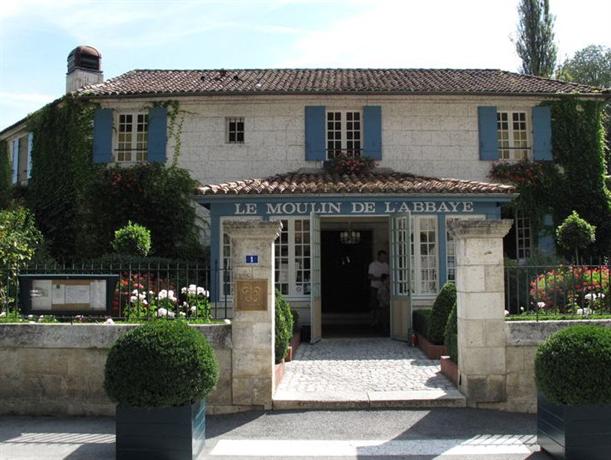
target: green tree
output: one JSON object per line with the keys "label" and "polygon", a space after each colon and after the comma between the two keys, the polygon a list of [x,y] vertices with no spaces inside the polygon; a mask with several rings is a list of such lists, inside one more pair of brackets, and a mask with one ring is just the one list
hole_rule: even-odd
{"label": "green tree", "polygon": [[518,29],[518,39],[516,43],[516,50],[522,61],[522,73],[546,77],[550,77],[553,73],[556,64],[557,50],[554,40],[554,33],[553,28],[555,19],[549,10],[549,0],[521,0],[518,9],[519,18]]}
{"label": "green tree", "polygon": [[575,255],[575,263],[579,264],[579,250],[585,249],[595,241],[595,234],[596,228],[580,217],[576,211],[573,211],[556,230],[556,234],[559,246],[570,252],[574,251]]}
{"label": "green tree", "polygon": [[598,45],[590,45],[578,51],[571,58],[567,58],[559,67],[557,73],[557,78],[568,81],[571,81],[594,86],[607,88],[611,87],[611,48]]}
{"label": "green tree", "polygon": [[0,144],[0,208],[4,209],[9,206],[11,199],[11,177],[8,142],[6,141],[1,141]]}

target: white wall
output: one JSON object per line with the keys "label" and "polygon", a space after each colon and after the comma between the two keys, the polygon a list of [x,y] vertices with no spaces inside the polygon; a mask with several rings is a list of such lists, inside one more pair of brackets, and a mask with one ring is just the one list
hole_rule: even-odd
{"label": "white wall", "polygon": [[[238,179],[262,177],[296,170],[303,167],[318,167],[318,163],[305,161],[304,134],[304,106],[309,105],[324,105],[330,108],[360,108],[365,105],[382,105],[382,129],[383,159],[379,166],[416,174],[488,181],[490,162],[479,161],[477,106],[494,105],[500,109],[520,109],[529,112],[532,107],[540,103],[541,99],[510,97],[489,97],[391,96],[380,97],[336,96],[315,97],[295,96],[238,96],[234,97],[216,96],[216,97],[180,98],[180,109],[184,118],[178,164],[191,172],[194,178],[207,185]],[[245,118],[245,144],[225,144],[225,117],[240,116]],[[104,106],[121,110],[140,109],[151,105],[152,100],[124,100],[104,101]],[[167,157],[172,158],[175,150],[175,141],[170,137]]]}

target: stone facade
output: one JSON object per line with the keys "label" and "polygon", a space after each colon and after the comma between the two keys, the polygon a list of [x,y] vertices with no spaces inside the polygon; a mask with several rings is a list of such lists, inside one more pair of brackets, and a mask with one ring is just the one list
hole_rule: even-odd
{"label": "stone facade", "polygon": [[[65,324],[2,324],[0,328],[0,406],[0,414],[37,415],[114,415],[115,405],[107,397],[103,389],[105,361],[109,350],[117,338],[136,326],[130,325]],[[198,325],[194,327],[207,337],[214,349],[219,364],[220,378],[216,387],[209,396],[209,413],[214,413],[240,410],[232,402],[232,338],[230,325]]]}
{"label": "stone facade", "polygon": [[[178,165],[189,170],[194,178],[203,184],[257,177],[265,177],[302,168],[319,167],[318,162],[305,161],[305,130],[304,107],[310,105],[323,105],[330,109],[359,109],[366,105],[380,105],[382,109],[382,159],[379,166],[419,175],[488,181],[490,162],[479,159],[477,106],[495,106],[500,110],[524,110],[529,116],[532,107],[541,103],[541,98],[520,97],[432,96],[326,96],[232,96],[186,97],[180,98],[180,110],[184,112]],[[225,142],[225,117],[245,117],[245,144],[229,144]],[[146,111],[155,99],[109,99],[101,101],[102,106],[121,111]],[[170,134],[167,147],[168,162],[172,162],[176,149],[176,140]]]}

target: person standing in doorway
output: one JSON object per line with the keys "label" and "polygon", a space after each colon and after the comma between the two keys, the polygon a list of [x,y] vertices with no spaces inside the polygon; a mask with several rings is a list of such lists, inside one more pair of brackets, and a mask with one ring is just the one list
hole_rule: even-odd
{"label": "person standing in doorway", "polygon": [[389,267],[387,261],[387,252],[381,249],[377,254],[377,259],[371,262],[368,269],[368,275],[370,282],[370,307],[372,318],[372,327],[376,327],[379,326],[380,319],[378,297],[378,290],[382,284],[382,276],[384,275],[389,276]]}

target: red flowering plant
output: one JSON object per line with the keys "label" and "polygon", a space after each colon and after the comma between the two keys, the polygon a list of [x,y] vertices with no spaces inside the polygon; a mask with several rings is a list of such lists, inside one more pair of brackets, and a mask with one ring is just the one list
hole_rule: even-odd
{"label": "red flowering plant", "polygon": [[607,306],[606,297],[609,293],[610,282],[609,267],[567,266],[561,266],[537,276],[530,282],[529,294],[538,307],[547,310],[557,310],[562,313],[575,313],[585,315],[599,312]]}
{"label": "red flowering plant", "polygon": [[369,172],[377,165],[374,160],[365,156],[358,156],[353,154],[349,154],[345,152],[335,154],[334,158],[326,162],[325,163],[325,168],[332,173],[342,175],[356,175]]}

